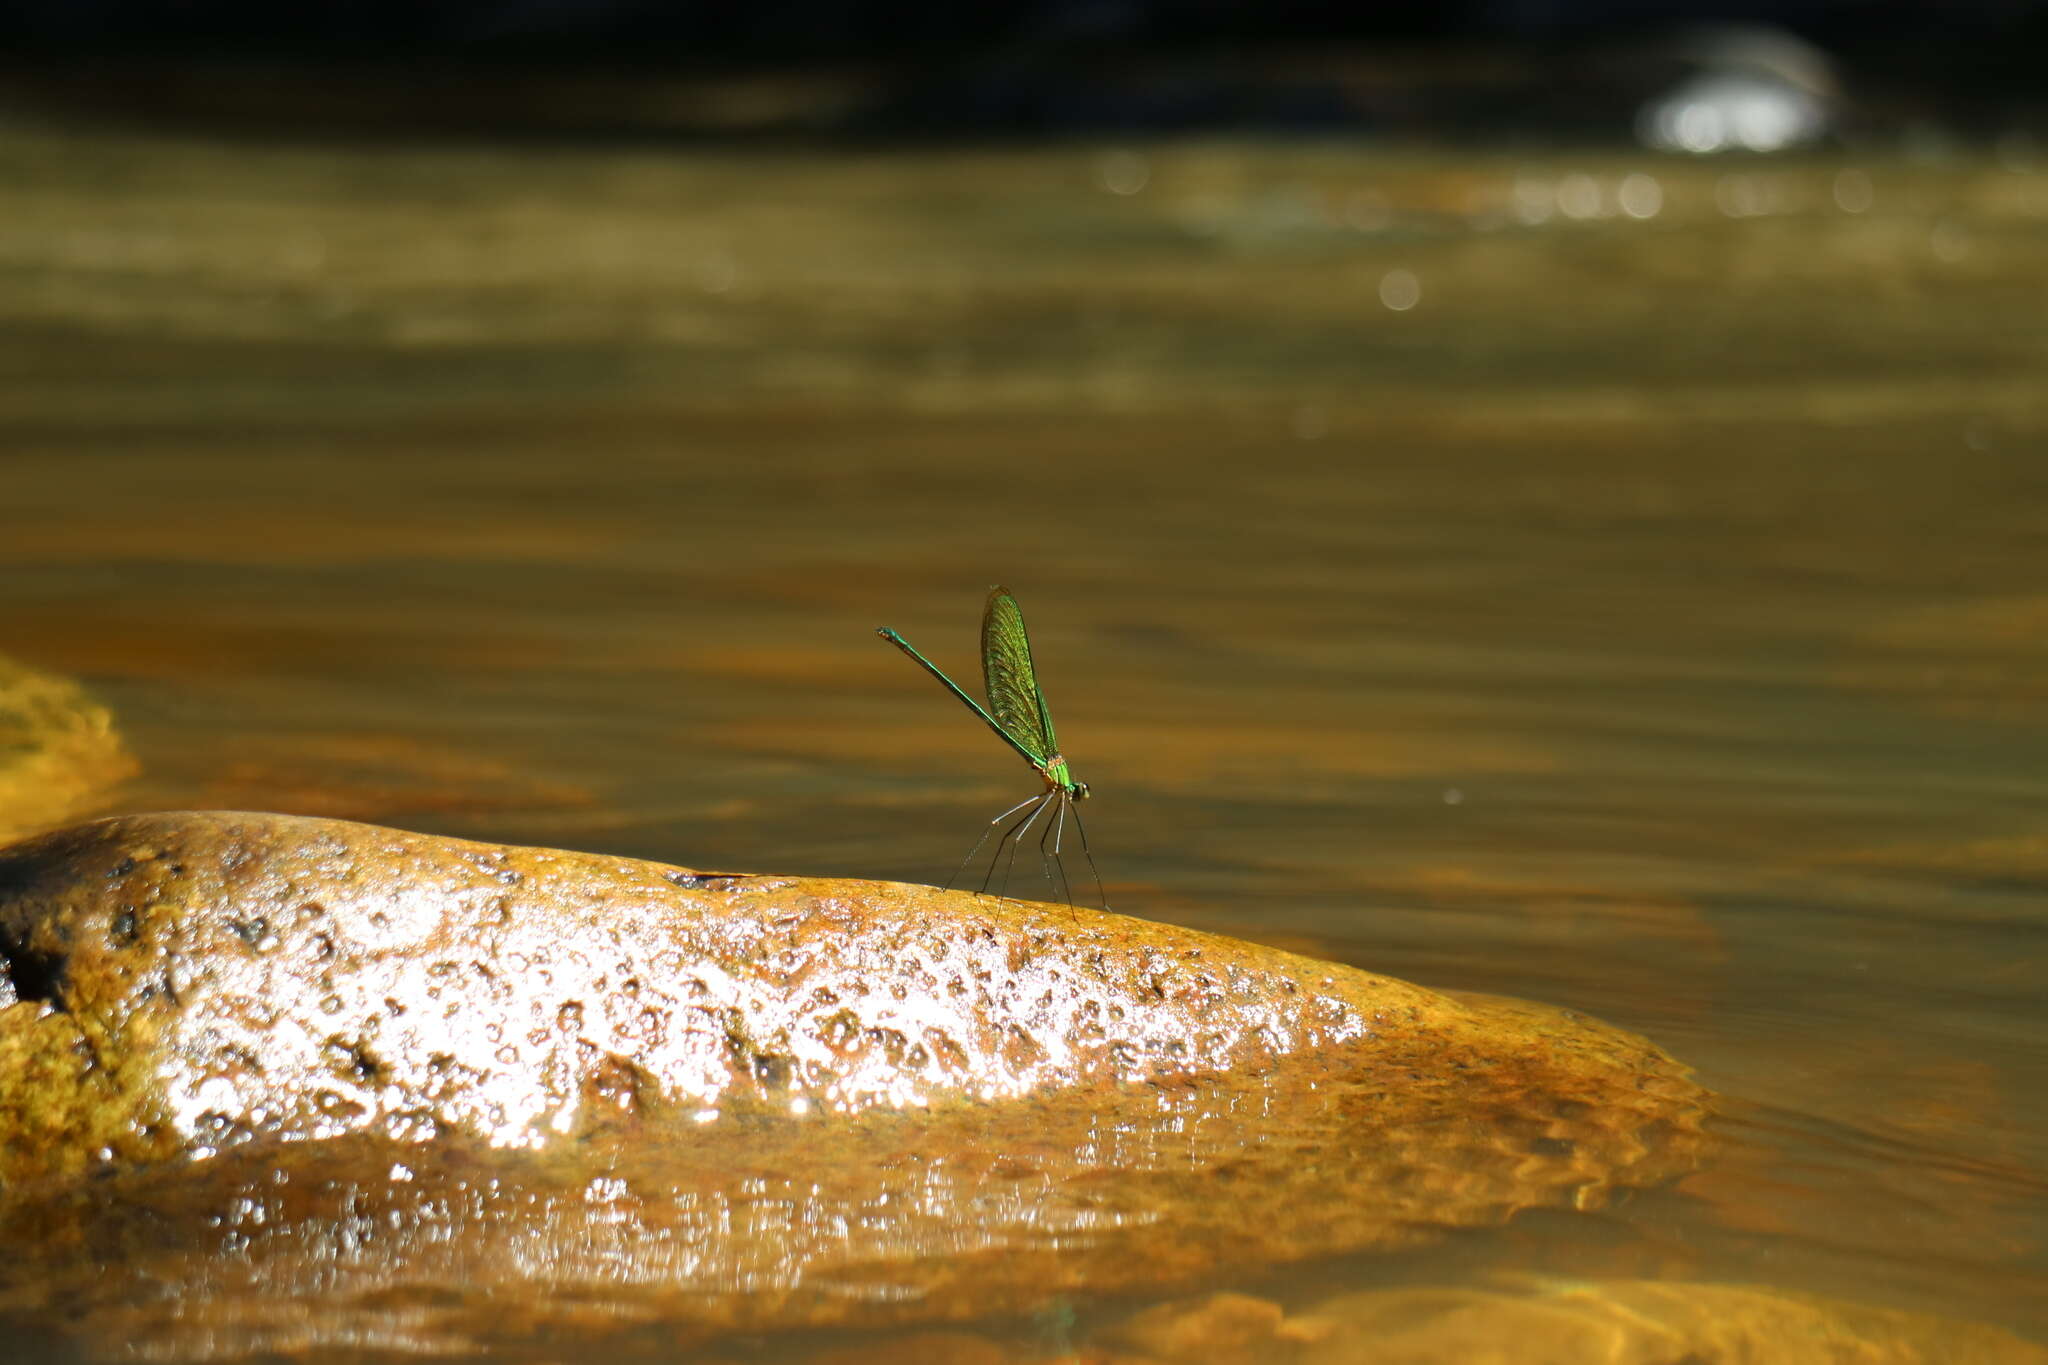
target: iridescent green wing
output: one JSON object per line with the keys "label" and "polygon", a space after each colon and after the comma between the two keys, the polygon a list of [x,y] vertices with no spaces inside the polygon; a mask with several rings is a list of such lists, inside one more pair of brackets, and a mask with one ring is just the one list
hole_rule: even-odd
{"label": "iridescent green wing", "polygon": [[999,586],[992,589],[986,605],[982,625],[982,645],[985,688],[989,709],[1013,741],[1041,764],[1059,752],[1052,722],[1037,681],[1029,642],[1020,609],[1008,590]]}

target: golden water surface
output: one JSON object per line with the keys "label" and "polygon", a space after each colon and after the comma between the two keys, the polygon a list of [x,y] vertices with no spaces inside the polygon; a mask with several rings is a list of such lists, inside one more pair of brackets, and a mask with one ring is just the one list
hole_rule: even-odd
{"label": "golden water surface", "polygon": [[2014,154],[1686,163],[1621,152],[1519,155],[1231,141],[942,150],[264,139],[21,121],[0,136],[0,653],[83,681],[117,716],[142,767],[118,805],[271,808],[737,869],[937,881],[1036,777],[873,631],[889,624],[968,683],[982,595],[999,580],[1019,595],[1114,908],[1321,954],[1420,982],[1578,1007],[1658,1041],[1726,1097],[1723,1152],[1695,1176],[1597,1215],[1543,1214],[1401,1255],[1244,1276],[1257,1294],[1476,1283],[1496,1273],[1758,1283],[1994,1324],[2048,1342],[2048,389],[2048,170]]}

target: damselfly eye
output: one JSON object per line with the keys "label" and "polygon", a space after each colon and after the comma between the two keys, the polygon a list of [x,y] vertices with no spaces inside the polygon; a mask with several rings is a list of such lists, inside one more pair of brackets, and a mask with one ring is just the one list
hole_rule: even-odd
{"label": "damselfly eye", "polygon": [[1078,781],[1072,784],[1071,794],[1074,800],[1087,800],[1091,792],[1087,783]]}

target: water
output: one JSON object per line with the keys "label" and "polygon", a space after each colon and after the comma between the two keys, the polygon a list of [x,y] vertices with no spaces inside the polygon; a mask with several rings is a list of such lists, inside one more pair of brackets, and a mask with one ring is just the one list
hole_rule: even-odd
{"label": "water", "polygon": [[120,714],[146,771],[121,804],[276,808],[739,869],[936,880],[1036,778],[872,631],[894,625],[956,676],[970,675],[981,595],[1001,580],[1023,601],[1111,901],[1119,910],[1299,948],[1428,984],[1533,997],[1585,1010],[1659,1041],[1729,1099],[1721,1161],[1599,1217],[1542,1215],[1420,1252],[1246,1280],[1259,1293],[1469,1282],[1496,1271],[1755,1282],[1991,1322],[2048,1341],[2048,971],[2040,910],[2048,885],[2048,511],[2039,280],[2048,168],[1986,157],[1692,163],[1611,152],[1517,156],[1253,143],[924,151],[299,144],[16,124],[0,135],[10,206],[0,226],[0,564],[7,653],[82,678]]}

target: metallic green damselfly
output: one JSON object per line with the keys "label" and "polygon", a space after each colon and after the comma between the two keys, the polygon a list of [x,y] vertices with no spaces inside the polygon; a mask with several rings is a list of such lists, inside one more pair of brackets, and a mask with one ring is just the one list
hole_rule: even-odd
{"label": "metallic green damselfly", "polygon": [[877,633],[929,672],[1039,774],[1046,788],[995,817],[946,884],[949,888],[975,859],[991,833],[1008,820],[980,887],[985,893],[1000,862],[1004,868],[1005,888],[1017,849],[1041,816],[1047,816],[1038,843],[1042,865],[1055,893],[1072,904],[1071,891],[1060,858],[1066,820],[1071,814],[1105,909],[1106,898],[1075,803],[1089,798],[1089,785],[1074,778],[1060,749],[1044,697],[1038,683],[1022,612],[1006,587],[992,587],[983,613],[981,636],[986,706],[977,701],[891,628],[879,628]]}

